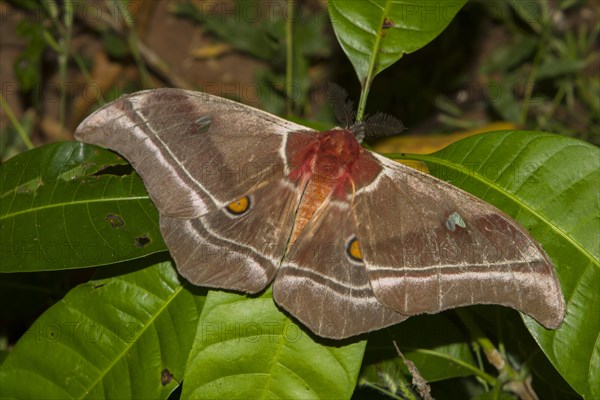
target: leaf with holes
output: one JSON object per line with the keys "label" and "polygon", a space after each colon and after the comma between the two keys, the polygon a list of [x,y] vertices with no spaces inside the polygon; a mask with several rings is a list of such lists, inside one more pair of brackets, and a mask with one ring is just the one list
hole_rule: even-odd
{"label": "leaf with holes", "polygon": [[597,147],[575,139],[539,132],[513,131],[499,131],[471,137],[455,143],[429,156],[410,156],[426,163],[432,174],[470,192],[505,211],[529,230],[533,237],[539,241],[554,262],[567,304],[567,314],[562,326],[556,330],[547,330],[529,317],[523,316],[527,327],[557,370],[577,392],[587,398],[600,398],[600,302],[600,240],[598,226],[600,215],[600,151]]}
{"label": "leaf with holes", "polygon": [[339,43],[350,60],[362,84],[373,79],[377,74],[397,61],[406,53],[411,53],[423,47],[430,42],[444,30],[467,0],[406,0],[402,1],[392,0],[329,0],[328,5],[329,14]]}
{"label": "leaf with holes", "polygon": [[80,268],[119,262],[166,250],[158,225],[158,215],[141,181],[125,161],[114,153],[96,147],[74,142],[47,145],[19,155],[2,164],[0,175],[0,235],[2,239],[2,260],[0,272],[24,272]]}
{"label": "leaf with holes", "polygon": [[171,264],[167,262],[120,276],[91,281],[74,289],[62,300],[45,312],[21,338],[3,364],[0,372],[1,394],[2,398],[44,398],[49,399],[96,398],[166,398],[183,380],[185,362],[194,338],[196,324],[205,296],[195,295],[187,288],[181,285],[176,272]]}
{"label": "leaf with holes", "polygon": [[365,346],[366,341],[329,341],[312,337],[282,313],[274,304],[271,290],[258,297],[249,297],[223,292],[210,292],[208,296],[199,321],[196,338],[187,363],[183,397],[208,399],[223,398],[350,398],[354,390]]}

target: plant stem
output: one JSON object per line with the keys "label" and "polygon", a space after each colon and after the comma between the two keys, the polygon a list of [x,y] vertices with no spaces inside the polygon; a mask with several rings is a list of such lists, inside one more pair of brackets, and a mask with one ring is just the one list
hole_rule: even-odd
{"label": "plant stem", "polygon": [[540,45],[534,59],[526,84],[524,97],[522,103],[523,104],[519,118],[519,122],[522,126],[526,125],[529,108],[538,70],[543,59],[546,49],[550,34],[550,27],[548,14],[547,3],[542,0],[542,33],[540,41]]}
{"label": "plant stem", "polygon": [[[376,36],[370,57],[368,71],[366,76],[364,82],[361,82],[361,93],[356,115],[356,122],[359,122],[363,120],[368,96],[372,82],[376,74],[377,59],[379,56],[379,52],[381,45],[382,35],[380,30]],[[382,27],[386,18],[389,14],[389,7],[391,6],[391,2],[386,2],[386,3],[379,26]]]}
{"label": "plant stem", "polygon": [[[141,56],[138,44],[138,39],[135,31],[132,17],[127,8],[121,0],[113,0],[113,4],[115,4],[119,14],[123,16],[123,19],[128,29],[127,36],[127,41],[137,66],[140,72],[140,78],[142,85],[146,88],[151,87],[150,75]],[[114,18],[119,17],[113,15]]]}
{"label": "plant stem", "polygon": [[366,106],[366,102],[369,92],[370,88],[370,84],[369,77],[367,77],[367,79],[362,85],[361,89],[361,93],[359,102],[356,115],[356,122],[362,121],[364,117],[364,113]]}
{"label": "plant stem", "polygon": [[34,148],[33,144],[29,138],[23,127],[12,111],[12,110],[4,98],[4,94],[0,92],[0,100],[1,106],[8,118],[15,128],[25,145],[30,150]]}
{"label": "plant stem", "polygon": [[448,360],[466,369],[470,370],[473,374],[491,385],[495,385],[497,383],[497,379],[483,371],[483,369],[479,369],[474,366],[454,357],[448,355],[437,351],[425,349],[414,349],[413,352],[430,355]]}
{"label": "plant stem", "polygon": [[293,89],[295,69],[294,60],[295,62],[294,55],[295,50],[294,45],[294,31],[295,9],[295,0],[288,0],[288,17],[286,21],[286,95],[286,114],[291,117],[293,110]]}
{"label": "plant stem", "polygon": [[74,13],[74,6],[71,0],[67,0],[64,4],[64,11],[63,18],[64,30],[61,39],[59,40],[60,50],[58,57],[59,67],[59,71],[61,82],[61,90],[59,109],[59,118],[60,134],[64,135],[66,115],[67,89],[67,71],[72,33]]}

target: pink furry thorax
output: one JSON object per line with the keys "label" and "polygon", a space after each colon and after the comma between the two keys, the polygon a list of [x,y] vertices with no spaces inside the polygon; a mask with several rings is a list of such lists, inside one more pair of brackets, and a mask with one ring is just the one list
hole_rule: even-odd
{"label": "pink furry thorax", "polygon": [[335,129],[324,132],[308,132],[291,135],[286,146],[286,152],[289,170],[288,178],[293,181],[301,181],[300,185],[303,189],[303,196],[298,208],[296,220],[290,241],[289,246],[293,244],[304,227],[311,219],[319,207],[328,199],[343,201],[352,201],[355,191],[364,185],[369,183],[381,172],[381,167],[373,157],[365,151],[350,131],[343,129]]}
{"label": "pink furry thorax", "polygon": [[348,193],[352,191],[354,166],[363,151],[363,149],[350,131],[342,129],[336,129],[316,134],[300,148],[296,148],[290,155],[293,168],[289,174],[289,178],[295,181],[300,179],[305,180],[316,179],[323,185],[329,188],[337,198],[344,199]]}

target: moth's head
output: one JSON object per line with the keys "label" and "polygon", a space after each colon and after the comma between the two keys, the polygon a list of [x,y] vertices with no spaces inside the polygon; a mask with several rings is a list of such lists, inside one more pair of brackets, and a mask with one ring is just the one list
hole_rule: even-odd
{"label": "moth's head", "polygon": [[318,151],[316,155],[316,162],[314,163],[315,173],[319,175],[331,178],[336,178],[348,171],[348,165],[353,163],[358,157],[362,148],[352,132],[346,129],[333,129],[333,130],[322,132],[319,136],[319,142]]}
{"label": "moth's head", "polygon": [[357,156],[360,147],[355,138],[354,133],[346,129],[336,128],[322,133],[320,151],[328,153],[340,157]]}

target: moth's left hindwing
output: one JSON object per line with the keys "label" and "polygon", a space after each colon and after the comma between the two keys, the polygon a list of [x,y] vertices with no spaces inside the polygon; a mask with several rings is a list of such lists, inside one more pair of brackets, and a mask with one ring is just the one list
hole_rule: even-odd
{"label": "moth's left hindwing", "polygon": [[92,114],[77,130],[76,139],[111,149],[125,157],[140,175],[161,216],[161,230],[180,273],[196,285],[224,288],[254,293],[264,289],[275,276],[285,249],[285,238],[289,237],[301,191],[294,183],[283,180],[287,163],[284,147],[290,132],[308,129],[264,112],[232,101],[202,93],[173,89],[157,89],[127,95]]}
{"label": "moth's left hindwing", "polygon": [[320,336],[337,339],[345,338],[391,325],[407,318],[382,304],[375,296],[371,287],[356,236],[356,224],[349,202],[334,200],[331,196],[321,206],[302,231],[287,255],[274,283],[273,292],[275,301]]}

